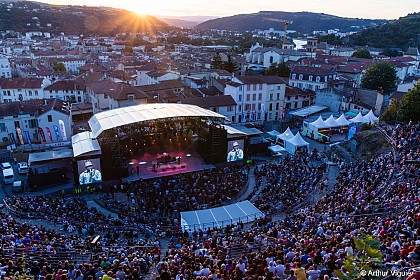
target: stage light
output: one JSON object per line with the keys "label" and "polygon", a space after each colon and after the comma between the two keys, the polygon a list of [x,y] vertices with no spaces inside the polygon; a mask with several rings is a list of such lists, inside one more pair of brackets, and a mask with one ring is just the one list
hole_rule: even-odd
{"label": "stage light", "polygon": [[130,162],[129,165],[134,165],[134,162]]}
{"label": "stage light", "polygon": [[191,157],[191,154],[186,154],[186,157]]}

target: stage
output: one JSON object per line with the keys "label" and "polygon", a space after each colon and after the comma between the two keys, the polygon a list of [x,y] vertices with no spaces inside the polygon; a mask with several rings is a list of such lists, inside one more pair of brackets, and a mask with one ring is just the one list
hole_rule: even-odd
{"label": "stage", "polygon": [[[139,150],[135,154],[131,149],[129,160],[127,160],[129,175],[125,180],[128,181],[134,181],[142,179],[146,179],[172,175],[175,174],[186,173],[215,167],[211,164],[206,164],[202,158],[195,149],[195,144],[190,135],[166,135],[152,138],[145,142],[144,148]],[[170,158],[169,162],[162,162],[165,155]],[[160,162],[158,164],[158,158],[161,158]]]}

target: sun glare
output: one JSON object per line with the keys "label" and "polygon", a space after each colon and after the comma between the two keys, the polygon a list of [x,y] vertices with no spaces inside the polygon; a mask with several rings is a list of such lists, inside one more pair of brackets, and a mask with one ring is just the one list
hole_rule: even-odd
{"label": "sun glare", "polygon": [[142,1],[130,0],[132,1],[127,1],[125,5],[125,9],[132,11],[140,15],[149,15],[162,14],[162,12],[165,8],[164,4],[161,3],[164,1],[160,1],[156,0],[153,2],[149,2],[146,4]]}

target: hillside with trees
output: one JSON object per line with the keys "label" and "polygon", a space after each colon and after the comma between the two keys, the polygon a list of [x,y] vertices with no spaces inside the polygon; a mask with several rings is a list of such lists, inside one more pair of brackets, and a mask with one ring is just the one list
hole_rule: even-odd
{"label": "hillside with trees", "polygon": [[104,7],[73,6],[69,5],[55,5],[26,1],[12,3],[0,2],[0,30],[11,30],[20,32],[37,31],[56,33],[63,32],[67,34],[86,35],[94,34],[103,36],[114,35],[118,33],[129,32],[133,33],[140,32],[151,32],[171,29],[173,28],[152,16],[141,16],[135,13],[126,10]]}
{"label": "hillside with trees", "polygon": [[401,48],[406,49],[409,47],[420,47],[420,13],[413,13],[394,21],[375,27],[364,30],[349,37],[349,44],[353,45],[364,46],[368,45],[369,46],[379,48]]}
{"label": "hillside with trees", "polygon": [[292,21],[294,22],[289,25],[289,30],[295,30],[300,33],[310,33],[313,31],[326,31],[332,29],[340,29],[340,31],[357,31],[362,29],[365,27],[377,26],[386,22],[386,20],[376,20],[353,18],[345,18],[321,13],[301,12],[264,11],[251,14],[242,14],[209,20],[196,26],[197,29],[221,29],[235,31],[251,31],[257,29],[265,30],[273,27],[277,30],[283,30],[283,24],[281,23],[264,20],[264,18],[275,18]]}

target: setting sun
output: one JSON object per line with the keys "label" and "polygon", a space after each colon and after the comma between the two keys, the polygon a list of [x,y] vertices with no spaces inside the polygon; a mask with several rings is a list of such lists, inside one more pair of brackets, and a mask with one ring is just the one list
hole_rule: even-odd
{"label": "setting sun", "polygon": [[129,0],[131,1],[126,1],[120,6],[125,9],[138,13],[139,15],[143,15],[148,14],[146,15],[155,14],[161,14],[164,10],[165,8],[164,1],[160,1],[148,2],[146,5],[144,2],[133,0]]}

